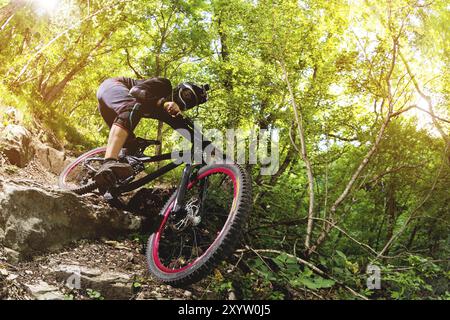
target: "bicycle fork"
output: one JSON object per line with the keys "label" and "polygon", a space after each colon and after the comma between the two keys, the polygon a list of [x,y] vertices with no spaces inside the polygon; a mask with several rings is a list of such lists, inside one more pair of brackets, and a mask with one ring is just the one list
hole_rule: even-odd
{"label": "bicycle fork", "polygon": [[191,164],[187,164],[183,171],[182,177],[179,185],[177,191],[175,202],[172,211],[176,215],[181,209],[183,205],[186,192],[193,167]]}
{"label": "bicycle fork", "polygon": [[[182,177],[179,185],[177,191],[175,202],[172,211],[175,215],[183,208],[186,192],[189,184],[189,180],[193,172],[195,167],[191,164],[187,164],[183,171]],[[202,179],[200,182],[200,189],[201,191],[199,196],[200,204],[202,204],[206,196],[206,189],[205,187],[206,183],[206,179]]]}

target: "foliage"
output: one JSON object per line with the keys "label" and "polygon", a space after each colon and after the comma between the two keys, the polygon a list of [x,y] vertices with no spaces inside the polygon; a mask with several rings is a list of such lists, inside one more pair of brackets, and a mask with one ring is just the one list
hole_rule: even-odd
{"label": "foliage", "polygon": [[419,299],[430,298],[448,295],[448,285],[450,274],[444,271],[441,266],[435,263],[430,259],[415,255],[411,255],[406,259],[407,265],[404,267],[397,267],[389,264],[382,269],[382,273],[387,275],[383,279],[388,287],[387,291],[392,299]]}
{"label": "foliage", "polygon": [[89,298],[93,300],[104,300],[104,298],[101,294],[101,293],[95,290],[91,289],[87,289],[86,292]]}
{"label": "foliage", "polygon": [[[96,89],[105,78],[120,75],[141,78],[159,75],[169,77],[174,84],[185,80],[212,85],[209,104],[187,113],[202,122],[203,127],[223,130],[230,128],[280,130],[280,169],[274,176],[262,176],[259,165],[248,166],[254,180],[254,207],[244,239],[248,247],[270,249],[293,254],[315,265],[338,281],[371,298],[401,299],[448,298],[448,289],[440,288],[448,275],[448,264],[434,263],[449,258],[450,193],[449,82],[449,36],[450,12],[447,1],[396,0],[392,1],[283,0],[279,1],[221,0],[134,1],[118,0],[75,1],[61,0],[50,11],[41,6],[43,1],[0,1],[0,103],[20,109],[30,129],[59,147],[78,152],[107,142],[108,130],[96,109]],[[296,297],[293,292],[331,292],[338,297],[355,298],[345,287],[284,255],[262,257],[247,253],[240,263],[247,266],[237,279],[225,272],[222,280],[214,280],[216,290],[222,293],[241,286],[242,296],[276,299]],[[159,132],[157,121],[143,119],[136,130],[137,135],[149,138],[165,137],[163,148],[169,151],[175,142],[169,139],[172,130],[165,125]],[[381,266],[385,285],[380,292],[366,290],[366,266],[373,262]],[[179,172],[174,172],[161,183],[172,185]]]}

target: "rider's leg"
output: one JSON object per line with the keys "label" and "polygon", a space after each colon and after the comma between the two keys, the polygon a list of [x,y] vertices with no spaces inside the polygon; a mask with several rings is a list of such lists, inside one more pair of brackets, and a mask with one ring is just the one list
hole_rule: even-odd
{"label": "rider's leg", "polygon": [[[125,150],[124,154],[129,155],[136,151],[137,147],[136,138],[133,132],[135,128],[140,120],[140,116],[139,112],[133,112],[132,120],[130,116],[137,101],[132,97],[128,95],[129,89],[124,85],[118,82],[114,79],[108,79],[102,83],[97,92],[97,96],[99,103],[99,110],[101,115],[111,130],[108,143],[108,146],[118,145],[114,141],[121,140],[116,134],[116,129],[113,129],[113,124],[117,123],[117,118],[121,118],[120,124],[124,129],[128,129],[128,135],[124,143],[121,144]],[[111,156],[116,158],[114,150],[110,150],[112,154]]]}
{"label": "rider's leg", "polygon": [[116,178],[125,179],[133,175],[133,170],[131,166],[127,163],[122,163],[117,161],[119,153],[125,142],[129,134],[127,130],[118,125],[113,124],[110,131],[108,143],[105,155],[105,161],[97,173],[95,179],[100,186],[105,187],[114,185]]}
{"label": "rider's leg", "polygon": [[98,172],[96,179],[99,184],[105,186],[114,184],[116,175],[122,178],[125,178],[132,175],[133,173],[131,166],[125,163],[120,163],[115,160],[118,156],[120,149],[129,135],[127,131],[119,126],[114,124],[117,115],[113,108],[109,107],[100,96],[99,101],[99,106],[98,108],[102,117],[110,128],[110,131],[105,159],[107,159]]}
{"label": "rider's leg", "polygon": [[118,156],[120,151],[124,145],[129,135],[127,130],[118,125],[114,124],[111,129],[110,132],[108,141],[107,148],[105,155],[105,159],[118,159]]}
{"label": "rider's leg", "polygon": [[[107,188],[115,183],[116,178],[123,179],[130,177],[134,173],[132,167],[127,163],[122,163],[117,161],[121,148],[134,136],[132,132],[135,126],[127,126],[127,122],[129,114],[127,112],[131,111],[135,103],[135,100],[127,96],[128,92],[126,88],[112,84],[111,86],[107,80],[101,87],[97,95],[99,102],[99,111],[111,130],[110,131],[104,163],[97,173],[95,179],[100,186]],[[136,120],[136,125],[139,120]]]}
{"label": "rider's leg", "polygon": [[[108,107],[103,101],[102,99],[99,99],[99,104],[98,108],[101,115],[105,122],[111,130],[109,136],[108,142],[108,146],[110,150],[107,151],[107,157],[114,158],[118,157],[113,155],[115,155],[117,151],[113,148],[119,144],[123,145],[121,152],[119,154],[119,158],[122,153],[125,155],[130,155],[137,150],[137,145],[136,138],[133,133],[130,133],[125,130],[119,130],[116,128],[113,129],[114,122],[117,117],[116,111],[112,107]],[[127,137],[124,144],[121,139],[120,137],[125,133],[119,131],[126,131]]]}

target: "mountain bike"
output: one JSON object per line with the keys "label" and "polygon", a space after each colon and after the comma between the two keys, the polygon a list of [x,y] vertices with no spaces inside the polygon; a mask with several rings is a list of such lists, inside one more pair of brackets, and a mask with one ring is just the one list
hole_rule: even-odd
{"label": "mountain bike", "polygon": [[[191,150],[182,150],[179,154],[187,152],[191,160],[190,164],[177,161],[173,161],[153,171],[149,170],[148,164],[173,159],[173,152],[159,155],[148,156],[143,153],[148,147],[158,145],[160,141],[137,138],[138,152],[130,156],[123,156],[118,160],[129,163],[133,167],[134,175],[126,180],[119,181],[104,194],[111,200],[139,189],[158,178],[184,164],[178,187],[160,211],[157,226],[149,238],[146,247],[146,256],[150,273],[159,281],[174,286],[185,286],[196,282],[205,277],[225,259],[232,255],[238,244],[242,230],[251,208],[252,201],[251,178],[242,166],[230,161],[217,161],[209,164],[203,160],[199,163],[193,163],[196,152],[203,152],[211,143],[200,135],[201,147],[192,142]],[[59,185],[62,189],[69,190],[81,195],[95,191],[98,187],[93,177],[103,162],[106,147],[100,147],[87,152],[80,156],[65,168],[59,178]],[[189,118],[182,116],[177,119],[179,127],[186,128],[192,135],[195,131],[194,124]]]}

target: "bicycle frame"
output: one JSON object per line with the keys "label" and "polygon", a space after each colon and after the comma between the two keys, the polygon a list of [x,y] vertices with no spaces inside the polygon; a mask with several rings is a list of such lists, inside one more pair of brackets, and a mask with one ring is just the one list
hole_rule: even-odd
{"label": "bicycle frame", "polygon": [[[108,190],[112,197],[113,198],[107,200],[112,200],[117,203],[118,199],[117,198],[120,194],[132,191],[149,183],[173,170],[183,164],[182,162],[178,163],[174,161],[166,165],[136,181]],[[179,184],[177,188],[177,196],[173,207],[172,212],[177,213],[182,207],[182,206],[189,181],[189,177],[191,176],[194,166],[192,164],[194,160],[195,152],[201,151],[195,149],[196,143],[191,139],[192,144],[191,149],[181,151],[182,153],[189,152],[191,155],[191,162],[186,164]],[[211,142],[207,140],[203,142],[203,134],[200,132],[195,130],[193,122],[188,117],[180,117],[179,121],[180,127],[189,131],[191,137],[200,138],[201,148],[202,153]],[[144,164],[146,163],[159,162],[172,159],[172,153],[167,153],[162,155],[141,157],[133,158]],[[202,165],[205,164],[202,157]]]}

